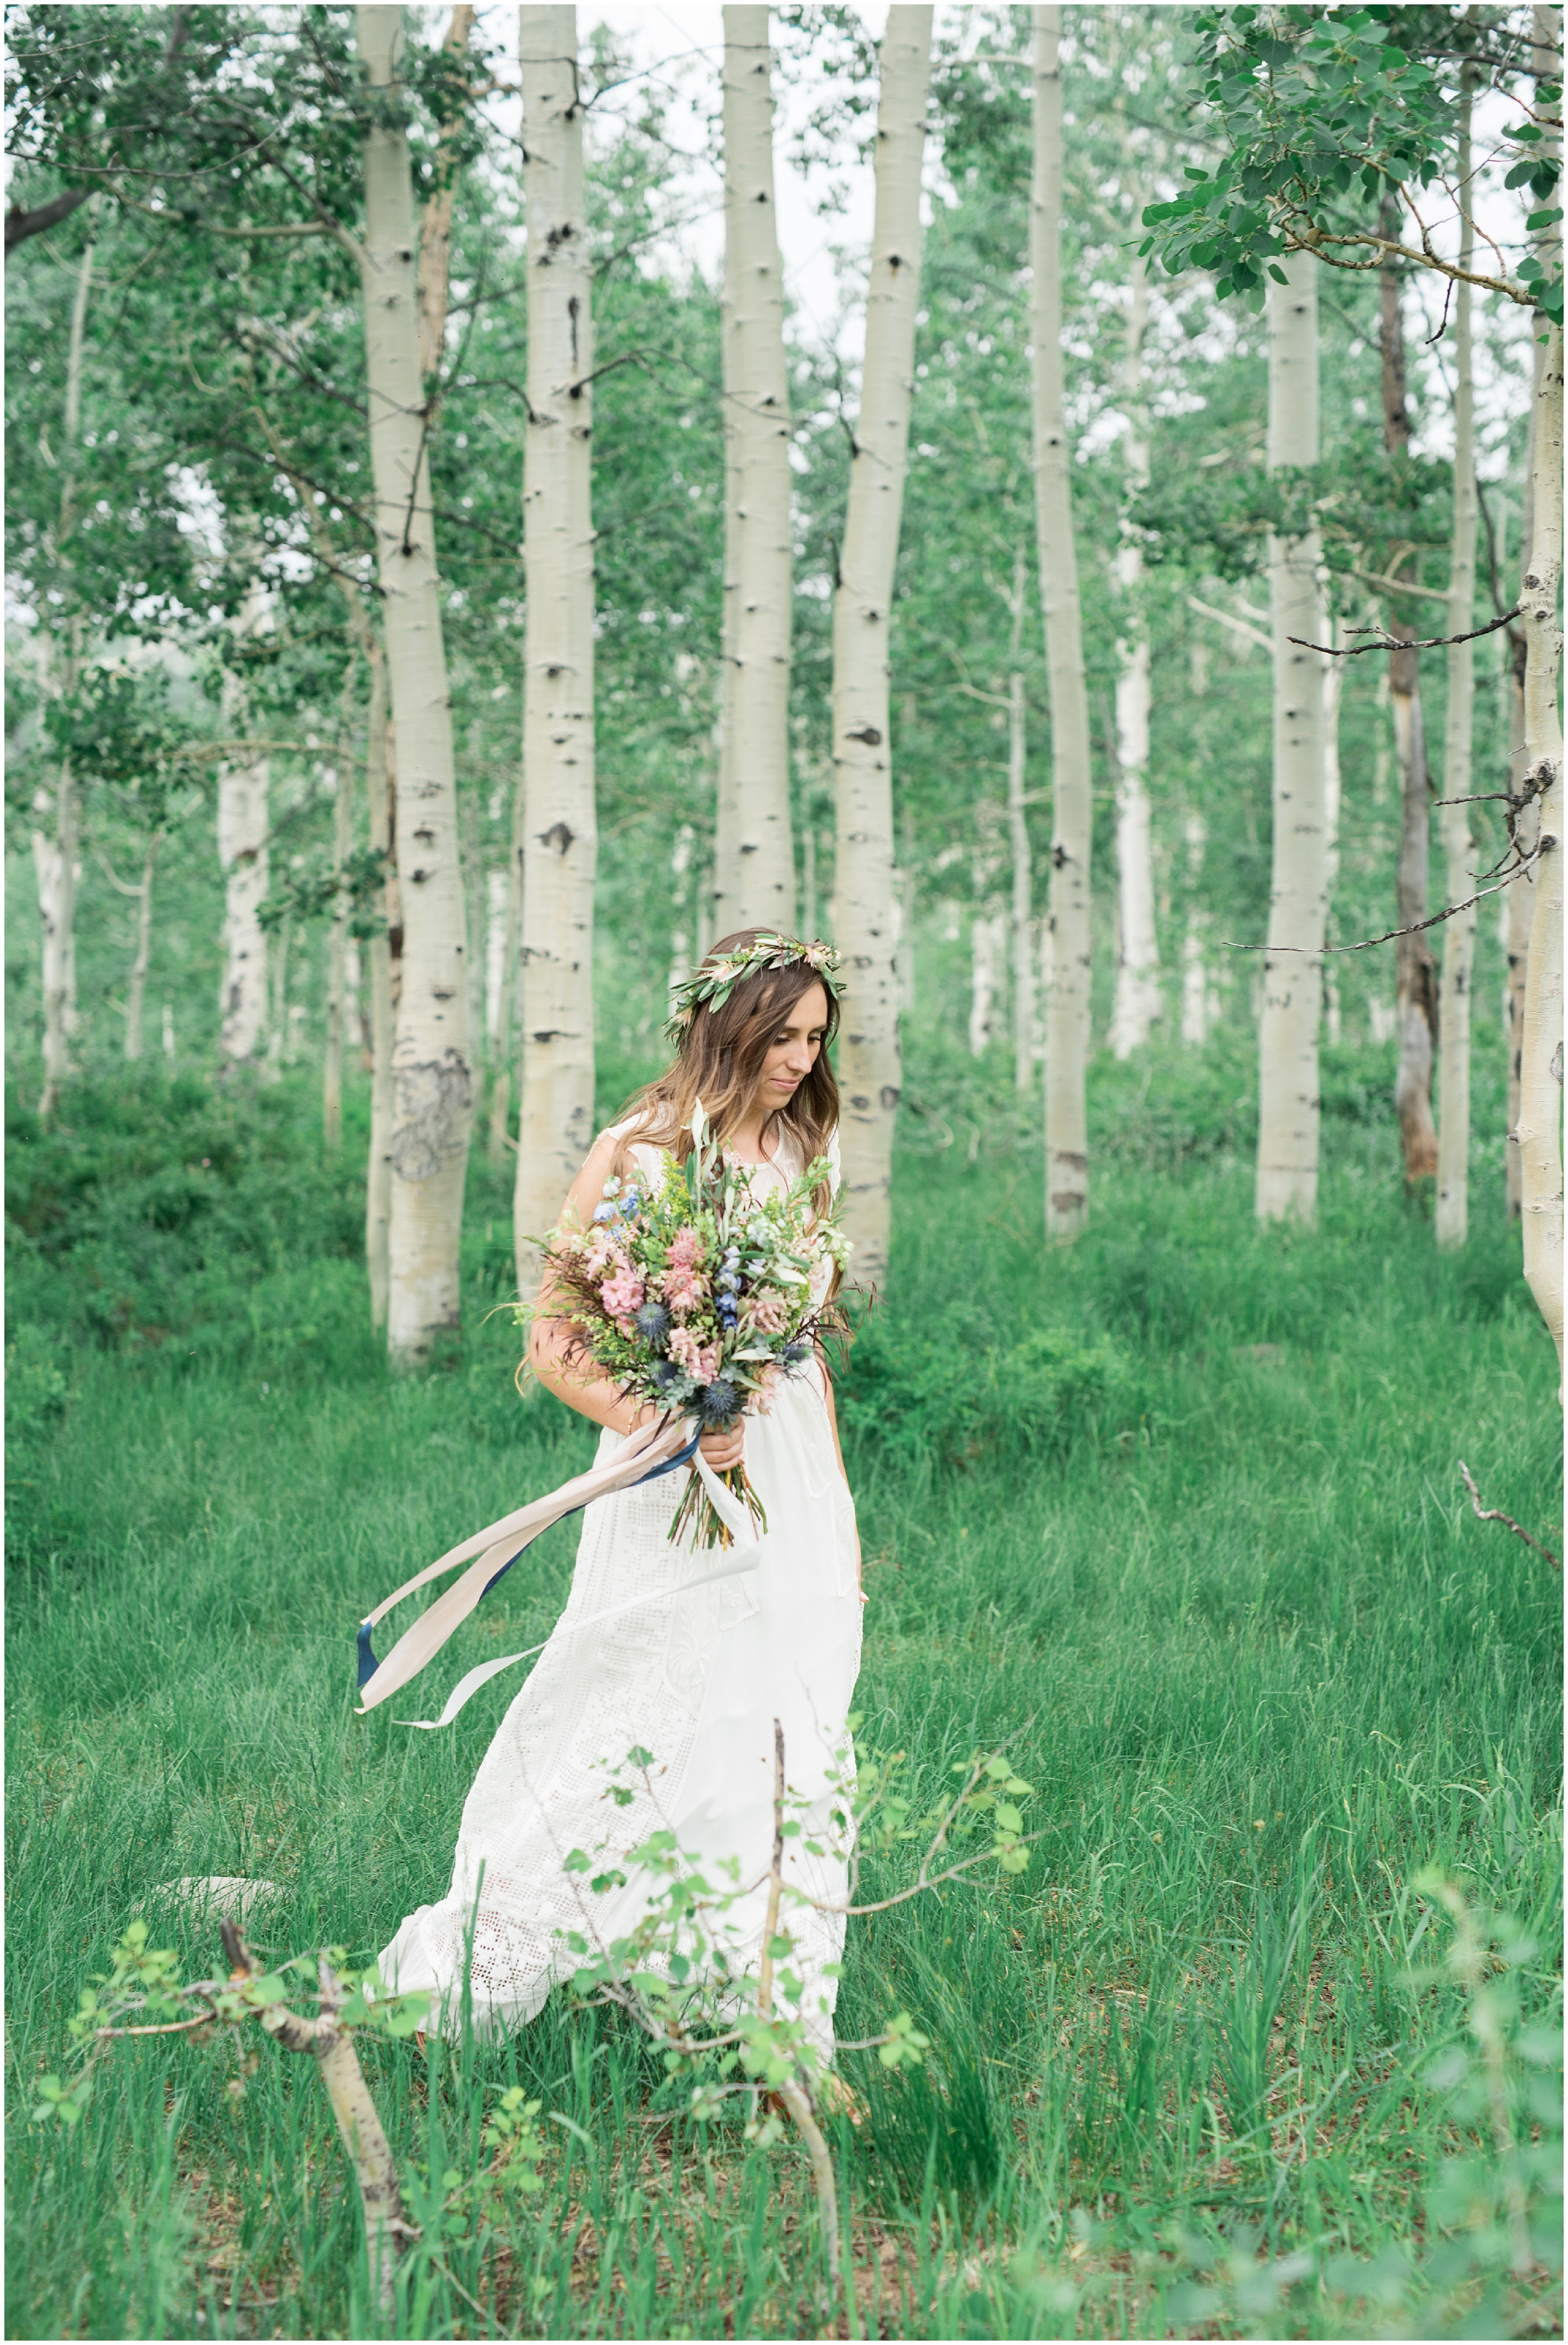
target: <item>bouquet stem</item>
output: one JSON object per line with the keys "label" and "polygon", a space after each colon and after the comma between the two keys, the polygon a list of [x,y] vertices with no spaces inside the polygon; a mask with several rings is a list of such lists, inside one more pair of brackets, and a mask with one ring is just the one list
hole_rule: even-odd
{"label": "bouquet stem", "polygon": [[[667,1536],[673,1543],[690,1528],[693,1530],[693,1545],[697,1548],[727,1550],[735,1543],[733,1532],[717,1512],[703,1481],[694,1468],[688,1468],[688,1478]],[[741,1501],[760,1535],[765,1535],[768,1527],[765,1510],[743,1464],[723,1471],[718,1477],[731,1493]]]}

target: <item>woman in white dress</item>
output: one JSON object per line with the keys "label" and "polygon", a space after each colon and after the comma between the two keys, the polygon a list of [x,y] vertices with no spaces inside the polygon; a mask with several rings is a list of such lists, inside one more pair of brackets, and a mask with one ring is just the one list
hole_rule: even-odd
{"label": "woman in white dress", "polygon": [[[813,1901],[784,1916],[794,1947],[789,1967],[805,1985],[799,2012],[821,2056],[829,2059],[847,1878],[831,1816],[850,1744],[846,1722],[861,1652],[860,1552],[826,1370],[819,1355],[775,1388],[770,1412],[702,1436],[701,1450],[715,1475],[743,1461],[768,1524],[756,1568],[682,1596],[670,1593],[701,1570],[690,1547],[666,1538],[687,1477],[682,1469],[588,1507],[568,1603],[554,1635],[496,1732],[464,1807],[449,1895],[407,1917],[379,1961],[389,1988],[434,1991],[448,2033],[461,2026],[465,1978],[475,2027],[492,2030],[528,2021],[579,1964],[565,1937],[591,1926],[603,1944],[632,1932],[648,1908],[647,1875],[594,1897],[561,1867],[575,1848],[619,1860],[660,1828],[712,1872],[733,1859],[743,1883],[766,1873],[773,1840],[774,1720],[783,1725],[791,1798],[808,1802],[785,1873]],[[837,1091],[825,1050],[837,1026],[836,955],[754,929],[721,940],[688,988],[675,1061],[596,1142],[567,1199],[566,1214],[588,1223],[611,1175],[652,1177],[664,1151],[685,1162],[695,1103],[759,1193],[825,1157],[833,1168],[821,1204],[837,1189]],[[548,1269],[530,1345],[532,1369],[560,1399],[602,1427],[598,1461],[611,1460],[650,1414],[569,1355],[571,1329],[551,1316]],[[766,1887],[759,1887],[727,1915],[732,1957],[752,1966],[760,1953]],[[618,1767],[634,1796],[627,1807],[610,1801],[606,1772]],[[642,1594],[647,1601],[578,1635],[574,1627]],[[653,1756],[645,1774],[623,1767],[637,1748]],[[824,1258],[816,1285],[822,1300],[833,1272]],[[834,1853],[814,1859],[801,1851],[806,1839]]]}

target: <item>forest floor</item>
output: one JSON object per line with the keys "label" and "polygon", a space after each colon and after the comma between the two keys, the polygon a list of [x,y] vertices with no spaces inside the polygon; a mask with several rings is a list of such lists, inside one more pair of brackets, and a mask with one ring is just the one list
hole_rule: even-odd
{"label": "forest floor", "polygon": [[[840,2333],[949,2338],[1556,2333],[1562,2326],[1544,2181],[1559,1944],[1560,1578],[1544,1558],[1469,1511],[1458,1468],[1550,1546],[1559,1465],[1554,1367],[1487,1172],[1463,1254],[1443,1259],[1402,1197],[1387,1124],[1335,1132],[1317,1233],[1258,1233],[1246,1164],[1229,1145],[1139,1157],[1148,1081],[1103,1097],[1092,1230],[1069,1252],[1039,1245],[1037,1162],[1018,1145],[905,1158],[890,1300],[855,1355],[843,1403],[868,1563],[862,1747],[900,1751],[934,1797],[956,1759],[1007,1740],[1039,1837],[1025,1873],[956,1885],[851,1929],[839,2028],[858,2036],[907,2007],[934,2046],[917,2072],[845,2056],[866,2122],[835,2131],[855,2299]],[[241,1108],[197,1081],[75,1095],[57,1137],[13,1119],[10,1370],[9,2334],[29,2338],[370,2336],[357,2209],[311,2064],[219,2037],[123,2046],[74,2129],[32,2121],[36,2076],[66,2067],[65,2019],[138,1907],[199,1976],[217,1948],[155,1891],[190,1873],[265,1876],[284,1891],[256,1935],[278,1954],[337,1942],[367,1961],[411,1906],[442,1892],[466,1784],[517,1680],[504,1675],[440,1736],[352,1716],[353,1623],[369,1602],[460,1535],[578,1467],[591,1437],[567,1413],[513,1393],[514,1327],[479,1310],[429,1376],[390,1381],[366,1328],[354,1177],[319,1169],[309,1101],[286,1084]],[[818,2252],[802,2157],[683,2117],[662,2071],[618,2028],[557,1998],[516,2040],[424,2065],[410,2045],[371,2044],[366,2067],[424,2227],[397,2334],[655,2338],[821,2335]],[[436,2226],[442,2176],[472,2169],[483,2111],[514,2081],[543,2103],[542,2188],[480,2226]],[[441,1675],[546,1635],[568,1586],[573,1529],[537,1546],[455,1642]],[[501,1177],[475,1163],[469,1237],[470,1291],[501,1293],[510,1229]],[[1434,1866],[1492,1947],[1466,1987]]]}

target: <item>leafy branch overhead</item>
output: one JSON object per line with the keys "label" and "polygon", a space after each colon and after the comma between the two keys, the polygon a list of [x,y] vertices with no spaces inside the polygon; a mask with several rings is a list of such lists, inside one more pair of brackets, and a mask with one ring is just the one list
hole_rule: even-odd
{"label": "leafy branch overhead", "polygon": [[[1217,293],[1260,310],[1267,277],[1284,281],[1280,257],[1302,249],[1338,268],[1376,271],[1390,257],[1493,290],[1562,324],[1563,286],[1560,249],[1544,259],[1533,251],[1512,268],[1494,244],[1492,268],[1462,270],[1435,247],[1431,215],[1440,205],[1468,210],[1472,198],[1452,176],[1462,78],[1466,66],[1514,100],[1522,116],[1502,133],[1508,189],[1527,188],[1537,205],[1524,225],[1531,233],[1556,224],[1562,86],[1539,80],[1524,100],[1510,86],[1531,76],[1530,53],[1520,39],[1481,29],[1439,7],[1381,5],[1320,12],[1305,6],[1204,8],[1194,20],[1207,103],[1228,154],[1214,169],[1185,166],[1186,191],[1144,209],[1144,255],[1156,255],[1173,275],[1194,268],[1217,273]],[[1385,195],[1398,203],[1398,235],[1380,230],[1375,208]]]}

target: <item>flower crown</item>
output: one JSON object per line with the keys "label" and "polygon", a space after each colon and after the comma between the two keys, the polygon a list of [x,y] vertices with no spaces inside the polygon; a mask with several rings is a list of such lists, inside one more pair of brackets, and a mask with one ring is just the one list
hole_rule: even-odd
{"label": "flower crown", "polygon": [[736,984],[752,976],[804,962],[813,969],[835,1000],[843,998],[842,956],[836,947],[819,940],[804,942],[764,931],[748,945],[714,960],[711,956],[692,977],[673,990],[671,1014],[663,1028],[666,1040],[679,1048],[699,1007],[705,1003],[713,1015],[723,1010]]}

